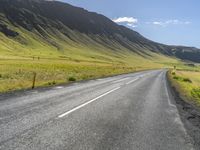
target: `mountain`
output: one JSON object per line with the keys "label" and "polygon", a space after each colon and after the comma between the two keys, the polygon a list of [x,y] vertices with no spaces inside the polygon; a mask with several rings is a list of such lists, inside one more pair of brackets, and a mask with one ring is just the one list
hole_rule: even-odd
{"label": "mountain", "polygon": [[[200,50],[192,47],[176,46],[170,46],[154,42],[144,37],[137,32],[115,23],[106,17],[102,15],[92,12],[90,12],[82,8],[75,7],[65,3],[57,1],[43,0],[0,0],[0,52],[4,55],[22,55],[26,56],[37,55],[58,55],[61,57],[69,56],[69,53],[73,55],[89,55],[84,52],[85,49],[90,49],[86,53],[92,53],[96,54],[100,52],[106,54],[105,50],[112,52],[116,55],[124,51],[136,54],[143,57],[150,57],[158,54],[170,57],[175,57],[183,60],[187,60],[195,62],[200,62]],[[80,54],[76,52],[80,50]]]}

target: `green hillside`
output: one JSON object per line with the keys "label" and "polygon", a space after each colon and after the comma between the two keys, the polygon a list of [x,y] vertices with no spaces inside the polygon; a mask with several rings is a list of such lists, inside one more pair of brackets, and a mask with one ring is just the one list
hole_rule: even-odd
{"label": "green hillside", "polygon": [[82,80],[118,74],[131,72],[148,69],[168,67],[178,64],[182,64],[184,57],[185,49],[192,55],[199,52],[197,49],[185,47],[173,47],[153,42],[145,38],[138,33],[122,26],[116,24],[104,16],[94,13],[89,12],[83,9],[74,7],[64,3],[51,1],[35,0],[1,0],[0,11],[0,92],[26,88],[30,88],[32,84],[33,72],[37,72],[36,82],[36,86],[45,86],[68,82],[76,80]]}
{"label": "green hillside", "polygon": [[[151,52],[147,54],[137,53],[131,51],[121,46],[117,43],[110,43],[119,48],[112,49],[102,44],[97,43],[87,36],[71,31],[72,35],[77,39],[81,38],[80,42],[75,42],[71,40],[57,31],[56,36],[52,34],[48,33],[49,39],[54,39],[59,46],[59,49],[46,41],[35,33],[31,33],[24,30],[25,29],[14,28],[21,36],[16,38],[7,37],[1,33],[0,48],[0,86],[0,91],[3,92],[11,90],[26,88],[30,88],[32,84],[33,72],[37,72],[36,86],[47,86],[55,84],[70,82],[70,78],[74,78],[77,80],[82,80],[129,72],[147,69],[164,67],[165,62],[170,62],[174,63],[179,62],[175,59],[169,58],[169,57]],[[97,36],[93,38],[97,38]]]}

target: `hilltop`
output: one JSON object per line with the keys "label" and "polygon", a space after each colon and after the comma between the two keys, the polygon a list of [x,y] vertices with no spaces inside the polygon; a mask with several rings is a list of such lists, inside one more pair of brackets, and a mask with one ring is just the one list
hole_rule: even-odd
{"label": "hilltop", "polygon": [[[1,0],[0,11],[0,17],[1,47],[1,53],[7,55],[23,56],[38,55],[46,56],[53,55],[67,55],[71,49],[78,48],[82,49],[81,54],[86,49],[98,52],[96,53],[104,53],[104,50],[115,53],[116,52],[130,51],[140,56],[144,57],[153,56],[154,53],[187,60],[198,62],[200,61],[200,50],[192,47],[176,46],[170,46],[154,42],[145,38],[137,32],[115,23],[103,15],[88,11],[82,8],[75,7],[65,3],[56,1],[32,0]],[[70,52],[73,56],[78,52]],[[29,50],[27,54],[27,49]]]}

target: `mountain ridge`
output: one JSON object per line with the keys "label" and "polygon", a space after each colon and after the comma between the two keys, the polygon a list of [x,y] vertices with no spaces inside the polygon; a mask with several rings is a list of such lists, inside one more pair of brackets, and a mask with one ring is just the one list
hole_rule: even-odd
{"label": "mountain ridge", "polygon": [[[76,7],[66,3],[57,1],[35,0],[1,0],[0,11],[0,32],[9,38],[16,41],[15,38],[23,45],[23,43],[28,43],[21,33],[15,30],[18,29],[22,30],[29,34],[33,34],[39,37],[47,43],[60,50],[64,49],[60,43],[60,41],[65,42],[70,45],[70,41],[86,45],[92,45],[95,47],[102,46],[115,51],[115,49],[122,49],[124,48],[138,54],[145,55],[152,55],[148,52],[156,53],[172,57],[177,57],[178,59],[187,60],[195,62],[200,62],[200,50],[196,48],[192,47],[182,46],[171,46],[163,44],[158,43],[150,40],[144,37],[137,32],[123,26],[117,24],[112,21],[108,18],[103,15],[96,13],[88,11],[82,8]],[[89,44],[86,42],[91,41]]]}

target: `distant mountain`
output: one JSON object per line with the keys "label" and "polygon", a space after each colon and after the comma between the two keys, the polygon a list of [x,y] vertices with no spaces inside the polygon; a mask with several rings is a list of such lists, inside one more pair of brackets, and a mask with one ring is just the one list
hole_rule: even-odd
{"label": "distant mountain", "polygon": [[[30,42],[25,41],[28,39],[32,39],[36,40],[38,36],[42,40],[57,49],[62,51],[63,43],[70,44],[69,40],[84,45],[93,45],[94,48],[100,46],[108,48],[114,51],[119,49],[121,50],[125,49],[141,55],[149,55],[149,52],[154,53],[175,57],[182,59],[196,62],[200,62],[200,50],[196,48],[191,47],[177,46],[170,46],[154,42],[145,38],[137,32],[123,26],[118,25],[106,17],[102,15],[92,12],[90,12],[84,9],[72,6],[68,4],[62,2],[46,0],[0,0],[0,32],[4,34],[8,39],[15,40],[22,45],[27,46]],[[29,38],[25,38],[25,34],[30,34]]]}

